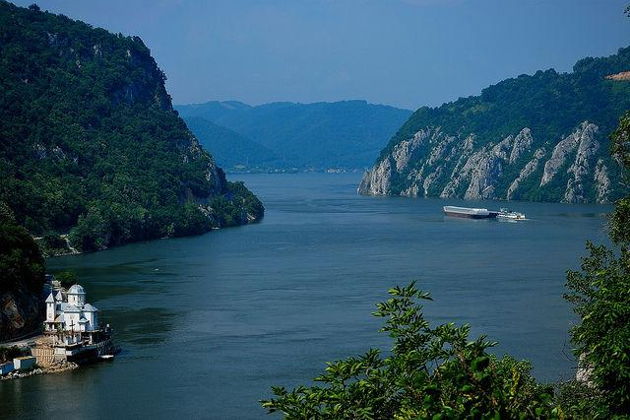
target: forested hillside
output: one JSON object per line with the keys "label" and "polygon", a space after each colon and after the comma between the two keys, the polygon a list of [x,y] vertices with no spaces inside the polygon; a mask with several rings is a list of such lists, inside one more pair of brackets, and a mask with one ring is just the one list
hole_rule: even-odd
{"label": "forested hillside", "polygon": [[35,5],[26,10],[0,0],[0,201],[8,206],[18,223],[26,227],[32,235],[44,236],[44,245],[51,248],[65,247],[57,235],[68,233],[72,245],[80,250],[94,250],[137,240],[200,233],[215,227],[252,222],[262,217],[263,207],[256,197],[241,185],[227,182],[223,173],[172,108],[171,100],[164,87],[165,76],[140,38],[113,34],[67,17],[40,11]]}
{"label": "forested hillside", "polygon": [[[280,102],[267,104],[253,107],[236,101],[228,102],[211,102],[195,105],[182,105],[175,107],[188,123],[191,117],[199,117],[234,131],[273,152],[273,159],[269,160],[269,154],[261,154],[259,160],[249,154],[250,159],[239,163],[247,168],[255,170],[268,169],[324,170],[330,168],[357,169],[370,165],[396,129],[410,116],[410,111],[387,106],[370,104],[364,101],[346,101],[331,103],[326,102],[307,104]],[[191,127],[197,136],[202,136],[203,132]],[[219,161],[223,161],[223,156],[217,152],[216,156]],[[240,153],[239,148],[235,147],[234,151]]]}
{"label": "forested hillside", "polygon": [[609,136],[623,112],[630,107],[630,81],[614,76],[630,69],[630,47],[620,49],[616,55],[600,58],[585,58],[576,63],[572,73],[558,73],[552,69],[505,80],[482,91],[481,95],[465,98],[434,108],[423,107],[417,110],[398,131],[383,150],[375,165],[364,177],[360,190],[363,194],[454,197],[473,199],[513,199],[574,202],[609,202],[622,194],[626,187],[621,182],[619,166],[609,155]]}
{"label": "forested hillside", "polygon": [[278,157],[269,149],[234,131],[216,124],[206,119],[199,117],[190,117],[186,119],[187,125],[207,150],[211,150],[218,164],[227,170],[264,170],[272,166]]}

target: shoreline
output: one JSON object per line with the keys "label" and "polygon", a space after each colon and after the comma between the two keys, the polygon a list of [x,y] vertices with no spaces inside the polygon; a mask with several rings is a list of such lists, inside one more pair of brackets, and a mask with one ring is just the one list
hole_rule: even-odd
{"label": "shoreline", "polygon": [[22,371],[17,370],[6,374],[7,375],[0,376],[0,381],[4,381],[24,378],[32,376],[47,374],[56,374],[75,370],[79,368],[79,364],[72,362],[63,362],[61,363],[53,364],[47,367],[41,367],[37,366],[33,369]]}

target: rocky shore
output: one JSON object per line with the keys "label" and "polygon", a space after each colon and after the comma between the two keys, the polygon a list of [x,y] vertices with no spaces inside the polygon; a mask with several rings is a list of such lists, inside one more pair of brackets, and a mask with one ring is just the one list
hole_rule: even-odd
{"label": "rocky shore", "polygon": [[71,362],[58,362],[44,368],[40,367],[25,371],[14,371],[3,376],[0,376],[1,381],[7,380],[18,379],[36,375],[47,374],[53,374],[65,372],[75,370],[80,366],[78,364]]}

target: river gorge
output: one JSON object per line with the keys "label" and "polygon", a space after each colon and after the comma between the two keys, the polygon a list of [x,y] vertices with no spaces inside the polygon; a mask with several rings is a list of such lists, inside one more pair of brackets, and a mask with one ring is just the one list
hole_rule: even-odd
{"label": "river gorge", "polygon": [[361,174],[236,175],[266,204],[266,216],[260,224],[213,231],[200,236],[138,243],[95,253],[49,259],[48,270],[75,270],[106,322],[114,326],[116,340],[123,350],[113,363],[98,364],[67,373],[0,382],[0,412],[2,417],[41,418],[173,418],[205,417],[227,419],[264,418],[265,412],[256,401],[270,396],[270,385],[294,386],[306,382],[323,370],[326,361],[360,353],[373,346],[388,348],[389,338],[377,332],[381,320],[370,316],[376,302],[386,299],[387,288],[414,280],[436,300],[425,305],[427,316],[434,322],[471,323],[474,336],[485,334],[500,343],[493,351],[531,360],[538,380],[551,381],[569,378],[575,373],[567,331],[575,319],[563,299],[565,270],[578,267],[586,240],[606,242],[605,217],[609,206],[519,202],[509,203],[514,209],[525,213],[530,220],[514,223],[491,220],[467,220],[444,217],[440,208],[447,204],[497,208],[505,206],[504,202],[361,196],[355,193]]}

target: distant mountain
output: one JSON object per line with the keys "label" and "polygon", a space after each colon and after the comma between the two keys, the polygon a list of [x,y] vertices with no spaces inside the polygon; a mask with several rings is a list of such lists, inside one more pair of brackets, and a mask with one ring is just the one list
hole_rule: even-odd
{"label": "distant mountain", "polygon": [[175,105],[175,109],[177,109],[183,117],[200,117],[212,121],[216,121],[229,114],[250,110],[254,107],[238,101],[212,101],[200,104],[182,105]]}
{"label": "distant mountain", "polygon": [[[329,168],[364,168],[372,162],[392,134],[410,115],[412,111],[381,105],[375,105],[362,101],[325,102],[308,104],[281,102],[257,106],[251,106],[238,102],[212,102],[196,105],[181,105],[175,107],[186,121],[193,117],[200,117],[231,130],[271,150],[277,159],[267,162],[268,155],[263,155],[261,160],[249,160],[249,166],[266,166],[270,168],[324,169]],[[222,161],[221,152],[211,149],[219,161]],[[190,127],[196,134],[200,134],[195,129]]]}
{"label": "distant mountain", "polygon": [[171,100],[164,87],[165,76],[140,38],[116,35],[64,16],[40,11],[36,4],[26,9],[0,0],[0,205],[33,235],[42,236],[55,248],[64,243],[59,234],[68,234],[70,245],[79,250],[96,250],[134,241],[199,233],[218,227],[252,222],[262,218],[263,208],[259,200],[240,183],[231,183],[172,108]]}
{"label": "distant mountain", "polygon": [[186,122],[188,127],[194,133],[206,150],[211,150],[219,165],[227,170],[233,170],[258,169],[262,170],[272,164],[277,159],[273,152],[268,148],[245,137],[232,130],[220,126],[212,122],[200,117],[187,117]]}
{"label": "distant mountain", "polygon": [[559,73],[549,70],[505,80],[483,90],[480,96],[468,97],[434,108],[422,107],[411,116],[392,138],[372,168],[365,175],[359,188],[359,193],[373,195],[391,195],[475,199],[492,199],[579,202],[609,202],[622,195],[627,188],[622,182],[619,165],[609,155],[609,136],[624,111],[630,109],[630,80],[624,76],[630,68],[630,46],[609,57],[582,59],[576,63],[571,73]]}

